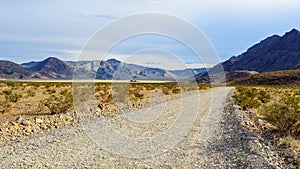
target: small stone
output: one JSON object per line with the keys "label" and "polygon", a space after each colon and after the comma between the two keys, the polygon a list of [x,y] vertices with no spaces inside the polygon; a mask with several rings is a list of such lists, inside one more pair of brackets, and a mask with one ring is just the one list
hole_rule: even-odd
{"label": "small stone", "polygon": [[29,124],[27,120],[22,120],[20,124],[26,126],[30,125]]}
{"label": "small stone", "polygon": [[35,122],[39,124],[43,123],[43,120],[41,119],[37,118],[36,117]]}
{"label": "small stone", "polygon": [[22,123],[20,122],[24,119],[20,116],[16,118],[17,123]]}

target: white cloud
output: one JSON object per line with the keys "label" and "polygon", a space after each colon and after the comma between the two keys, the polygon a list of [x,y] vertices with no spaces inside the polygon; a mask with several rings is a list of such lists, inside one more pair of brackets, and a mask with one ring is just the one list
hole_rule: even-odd
{"label": "white cloud", "polygon": [[158,0],[152,0],[151,2],[155,4],[162,5],[167,5],[163,2]]}

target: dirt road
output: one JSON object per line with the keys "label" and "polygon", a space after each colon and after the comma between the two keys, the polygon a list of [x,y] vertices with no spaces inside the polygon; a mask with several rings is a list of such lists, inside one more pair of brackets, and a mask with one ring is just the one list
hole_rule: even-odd
{"label": "dirt road", "polygon": [[248,168],[279,168],[278,160],[275,154],[267,147],[255,141],[257,136],[244,129],[241,123],[243,117],[237,113],[230,98],[233,88],[219,87],[197,93],[186,93],[176,99],[166,101],[162,100],[160,104],[156,104],[145,110],[124,113],[116,117],[112,117],[108,118],[103,121],[102,117],[83,122],[76,127],[68,128],[63,128],[53,131],[33,136],[31,138],[18,141],[10,145],[5,146],[0,148],[0,168]]}

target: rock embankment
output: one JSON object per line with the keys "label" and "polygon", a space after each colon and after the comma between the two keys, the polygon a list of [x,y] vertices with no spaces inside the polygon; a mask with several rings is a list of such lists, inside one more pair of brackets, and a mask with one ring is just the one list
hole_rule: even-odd
{"label": "rock embankment", "polygon": [[54,115],[30,117],[22,116],[17,117],[14,121],[6,122],[0,124],[0,145],[2,144],[6,144],[12,141],[17,140],[28,137],[33,134],[47,132],[47,131],[56,129],[60,128],[64,126],[73,126],[78,123],[77,117],[76,117],[74,113],[69,112],[65,112],[60,114]]}

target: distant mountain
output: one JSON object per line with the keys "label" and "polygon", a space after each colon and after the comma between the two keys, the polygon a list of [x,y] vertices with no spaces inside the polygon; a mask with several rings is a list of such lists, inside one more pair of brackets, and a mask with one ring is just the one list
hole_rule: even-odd
{"label": "distant mountain", "polygon": [[[300,69],[300,33],[297,29],[292,29],[291,31],[286,33],[282,36],[274,35],[263,40],[259,43],[251,47],[245,52],[238,56],[233,56],[228,60],[213,67],[209,72],[211,74],[217,73],[223,65],[226,75],[233,72],[245,74],[245,73],[240,71],[246,71],[267,72],[283,70],[291,70]],[[203,73],[196,76],[199,82],[208,77],[205,77],[209,74],[203,74]],[[232,80],[229,77],[228,80]]]}
{"label": "distant mountain", "polygon": [[40,62],[30,61],[32,62],[22,63],[21,65],[26,67],[30,67],[35,65],[39,63]]}
{"label": "distant mountain", "polygon": [[127,79],[146,80],[144,79],[151,80],[189,80],[194,78],[194,75],[207,70],[206,68],[193,69],[177,70],[166,70],[158,68],[154,68],[141,66],[133,64],[129,64],[118,61],[114,59],[110,59],[106,61],[101,61],[100,64],[99,68],[96,74],[96,79],[114,79],[116,80]]}
{"label": "distant mountain", "polygon": [[205,69],[197,69],[175,70],[170,71],[162,69],[156,68],[146,67],[133,64],[129,64],[119,61],[115,59],[110,59],[106,61],[80,61],[76,62],[72,61],[63,61],[57,58],[53,57],[48,58],[39,62],[34,61],[26,63],[20,65],[9,61],[0,61],[0,78],[11,79],[73,79],[73,73],[75,73],[75,77],[79,79],[91,79],[108,80],[112,79],[117,80],[129,80],[133,79],[140,80],[163,80],[186,79],[190,79],[196,74],[207,70]]}
{"label": "distant mountain", "polygon": [[32,66],[27,69],[34,73],[34,78],[51,79],[72,79],[73,71],[73,67],[72,67],[65,62],[58,59],[54,57],[50,57],[40,62],[38,62]]}
{"label": "distant mountain", "polygon": [[0,76],[1,78],[18,79],[22,79],[27,77],[30,73],[29,71],[20,65],[17,64],[9,61],[0,61]]}
{"label": "distant mountain", "polygon": [[162,80],[169,80],[172,78],[167,75],[167,71],[162,69],[145,67],[133,64],[129,64],[119,61],[115,59],[110,59],[106,61],[87,61],[71,62],[67,62],[71,64],[75,67],[75,72],[76,78],[84,79],[88,79],[111,80],[111,79],[118,80],[129,80],[133,79],[140,80],[146,79],[151,80],[151,79]]}
{"label": "distant mountain", "polygon": [[108,59],[110,60],[100,62],[100,66],[97,72],[96,73],[96,79],[107,79],[122,80],[126,79],[127,80],[133,79],[140,80],[146,80],[144,79],[151,80],[172,80],[172,78],[168,71],[162,69],[156,68],[151,68],[137,65],[124,63],[119,61],[115,59]]}
{"label": "distant mountain", "polygon": [[168,71],[174,75],[174,76],[183,77],[190,77],[196,75],[200,73],[206,72],[210,69],[208,68],[197,68],[193,69],[189,68],[188,69],[182,70],[170,70]]}

